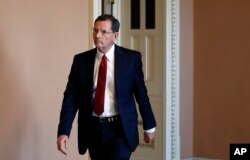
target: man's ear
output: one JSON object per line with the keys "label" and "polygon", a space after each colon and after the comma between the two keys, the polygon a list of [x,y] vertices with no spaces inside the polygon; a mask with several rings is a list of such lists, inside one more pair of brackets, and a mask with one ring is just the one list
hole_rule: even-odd
{"label": "man's ear", "polygon": [[117,32],[114,33],[114,37],[113,41],[116,41],[119,35],[119,33]]}

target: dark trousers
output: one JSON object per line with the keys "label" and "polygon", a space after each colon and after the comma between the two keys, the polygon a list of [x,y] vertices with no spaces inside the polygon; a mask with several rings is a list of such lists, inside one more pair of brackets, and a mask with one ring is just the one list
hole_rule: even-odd
{"label": "dark trousers", "polygon": [[121,124],[120,120],[116,120],[118,121],[101,123],[99,122],[93,121],[91,125],[91,132],[90,141],[91,143],[89,147],[89,155],[90,153],[91,160],[129,160],[132,152],[128,146],[125,139],[121,126]]}

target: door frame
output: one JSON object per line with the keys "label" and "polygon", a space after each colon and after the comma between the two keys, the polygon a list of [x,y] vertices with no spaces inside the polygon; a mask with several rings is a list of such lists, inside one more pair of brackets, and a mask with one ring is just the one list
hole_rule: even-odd
{"label": "door frame", "polygon": [[164,64],[165,64],[163,72],[164,72],[164,79],[163,83],[164,87],[164,113],[163,117],[164,117],[165,130],[164,137],[165,135],[164,142],[164,146],[165,144],[163,155],[164,159],[180,159],[180,0],[167,0],[164,5],[165,16],[164,25],[165,36],[164,37],[164,43],[165,45],[164,52],[167,53],[164,59]]}

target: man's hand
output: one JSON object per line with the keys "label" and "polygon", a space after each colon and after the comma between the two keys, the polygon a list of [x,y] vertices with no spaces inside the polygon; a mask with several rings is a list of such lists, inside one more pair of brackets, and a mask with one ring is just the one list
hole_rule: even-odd
{"label": "man's hand", "polygon": [[66,153],[68,140],[69,139],[67,135],[60,135],[59,137],[58,135],[57,142],[57,146],[58,150],[62,152],[63,154],[67,155],[67,151]]}
{"label": "man's hand", "polygon": [[154,140],[155,136],[155,132],[151,133],[148,133],[144,132],[144,142],[147,143],[152,143]]}

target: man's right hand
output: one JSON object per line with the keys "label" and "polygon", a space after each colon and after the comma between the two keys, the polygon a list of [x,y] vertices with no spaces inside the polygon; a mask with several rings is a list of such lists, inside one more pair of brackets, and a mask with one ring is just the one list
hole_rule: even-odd
{"label": "man's right hand", "polygon": [[67,149],[67,144],[69,139],[67,135],[60,135],[59,137],[58,135],[57,142],[57,146],[58,150],[62,152],[63,154],[67,155],[67,151],[66,153]]}

